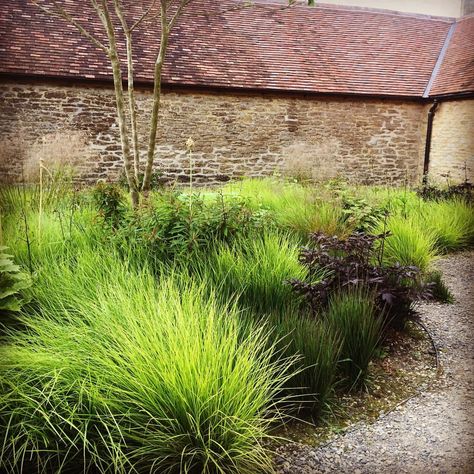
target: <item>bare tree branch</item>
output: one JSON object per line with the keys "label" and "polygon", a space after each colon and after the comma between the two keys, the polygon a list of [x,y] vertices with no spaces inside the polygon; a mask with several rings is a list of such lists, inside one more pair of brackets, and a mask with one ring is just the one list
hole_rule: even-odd
{"label": "bare tree branch", "polygon": [[118,18],[125,33],[126,34],[130,33],[130,29],[127,22],[124,14],[123,13],[122,5],[121,4],[121,0],[113,0],[115,11]]}
{"label": "bare tree branch", "polygon": [[[103,26],[107,33],[107,35],[109,39],[109,44],[110,42],[110,37],[108,29],[108,21],[106,15],[105,16],[104,2],[102,2],[102,7],[100,7],[96,0],[91,0],[91,3],[97,14],[102,23]],[[105,2],[105,7],[107,7],[106,3]],[[108,55],[111,52],[109,51]]]}
{"label": "bare tree branch", "polygon": [[[150,0],[149,6],[133,24],[129,26],[122,4],[122,0],[90,0],[91,5],[103,26],[108,39],[108,46],[104,44],[68,13],[58,0],[48,0],[52,6],[48,9],[46,0],[40,4],[41,0],[29,0],[47,14],[60,17],[77,28],[81,34],[90,40],[108,55],[112,68],[117,114],[125,172],[130,190],[133,206],[139,205],[139,192],[140,188],[145,194],[149,191],[155,155],[157,131],[160,106],[162,73],[171,30],[186,6],[193,0],[159,0],[160,5],[159,11],[156,15],[152,13],[157,4],[158,0]],[[154,68],[154,84],[152,109],[144,179],[140,187],[139,178],[139,150],[137,126],[137,113],[134,89],[134,76],[132,38],[132,32],[146,20],[150,20],[160,15],[161,31],[160,45]],[[120,58],[118,52],[115,28],[108,5],[114,6],[115,13],[118,18],[126,40],[127,56],[128,91],[130,112],[130,126],[125,111],[125,102]],[[133,155],[130,146],[130,137],[133,145]],[[129,135],[131,127],[131,138]]]}
{"label": "bare tree branch", "polygon": [[130,30],[131,32],[141,24],[144,20],[148,18],[149,15],[153,9],[156,4],[156,0],[153,0],[149,7],[143,14],[130,28]]}
{"label": "bare tree branch", "polygon": [[181,0],[176,11],[172,17],[169,23],[169,27],[171,30],[174,26],[177,20],[181,14],[183,10],[192,0]]}

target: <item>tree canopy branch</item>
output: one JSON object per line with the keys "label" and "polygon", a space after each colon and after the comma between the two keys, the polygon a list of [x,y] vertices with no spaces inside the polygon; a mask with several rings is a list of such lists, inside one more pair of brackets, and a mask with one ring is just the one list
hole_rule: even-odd
{"label": "tree canopy branch", "polygon": [[174,26],[177,20],[181,14],[183,10],[192,0],[180,0],[180,2],[176,11],[172,17],[169,23],[169,27],[171,30]]}
{"label": "tree canopy branch", "polygon": [[153,0],[149,7],[142,15],[130,28],[130,30],[131,32],[143,22],[149,15],[153,9],[156,4],[156,0]]}
{"label": "tree canopy branch", "polygon": [[128,26],[128,24],[125,17],[123,13],[122,5],[120,0],[113,0],[114,5],[116,14],[120,22],[126,36],[127,36],[131,33],[131,29]]}

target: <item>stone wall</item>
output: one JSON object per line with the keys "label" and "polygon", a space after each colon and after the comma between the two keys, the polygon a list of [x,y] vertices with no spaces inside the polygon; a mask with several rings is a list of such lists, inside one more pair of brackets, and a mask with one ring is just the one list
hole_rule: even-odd
{"label": "stone wall", "polygon": [[[306,165],[311,169],[312,174],[323,178],[339,176],[365,183],[399,183],[408,179],[411,183],[419,179],[422,168],[426,123],[426,106],[417,102],[361,98],[335,98],[295,95],[219,93],[168,91],[164,93],[157,151],[157,166],[169,180],[187,181],[189,173],[189,158],[185,144],[189,136],[194,139],[193,168],[195,180],[212,183],[221,182],[235,177],[268,175],[281,170]],[[83,134],[84,149],[79,167],[83,181],[91,183],[100,178],[114,178],[121,171],[120,148],[112,90],[99,86],[4,83],[0,87],[0,135],[2,143],[0,173],[4,181],[20,176],[22,162],[38,151],[54,153],[56,142],[77,147],[80,142],[76,134]],[[138,100],[140,111],[150,110],[151,92],[141,90]],[[146,126],[140,130],[141,143],[146,143]]]}
{"label": "stone wall", "polygon": [[438,108],[434,119],[429,172],[430,178],[435,181],[443,183],[450,182],[462,182],[467,178],[470,182],[474,182],[474,99],[469,100],[462,100],[442,102]]}

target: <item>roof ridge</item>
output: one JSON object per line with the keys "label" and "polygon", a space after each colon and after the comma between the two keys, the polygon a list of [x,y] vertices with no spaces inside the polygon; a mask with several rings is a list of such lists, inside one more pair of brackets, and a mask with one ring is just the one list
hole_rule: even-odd
{"label": "roof ridge", "polygon": [[430,96],[430,92],[433,84],[441,68],[442,63],[444,59],[451,39],[454,33],[457,23],[458,22],[454,22],[450,27],[447,34],[442,47],[439,54],[431,75],[427,85],[423,94],[423,98],[427,98]]}
{"label": "roof ridge", "polygon": [[[343,5],[324,3],[317,3],[313,6],[308,6],[306,0],[297,0],[293,7],[305,7],[313,9],[338,10],[347,11],[363,12],[402,17],[408,17],[426,20],[442,21],[448,23],[452,23],[456,21],[457,17],[452,17],[411,12],[405,12],[396,10],[350,5]],[[253,4],[258,4],[266,6],[279,6],[288,8],[288,4],[287,0],[251,0]]]}
{"label": "roof ridge", "polygon": [[464,15],[458,18],[457,19],[456,21],[458,22],[471,19],[472,18],[474,18],[474,12],[466,15]]}

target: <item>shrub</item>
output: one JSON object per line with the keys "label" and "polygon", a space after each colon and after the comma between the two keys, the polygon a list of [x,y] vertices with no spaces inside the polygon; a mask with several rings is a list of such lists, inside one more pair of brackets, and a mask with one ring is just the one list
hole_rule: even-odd
{"label": "shrub", "polygon": [[20,266],[14,264],[12,255],[5,253],[8,247],[0,246],[0,313],[15,312],[19,312],[26,301],[23,291],[31,286],[31,279],[29,275],[21,271]]}
{"label": "shrub", "polygon": [[399,215],[406,217],[420,210],[425,203],[419,198],[415,192],[405,187],[398,188],[392,187],[364,186],[350,190],[351,195],[364,200],[373,208],[386,211],[391,215]]}
{"label": "shrub", "polygon": [[[381,265],[382,255],[386,234],[373,236],[360,233],[355,233],[345,240],[334,236],[330,237],[322,234],[314,234],[310,237],[314,246],[303,248],[300,254],[300,261],[308,267],[308,280],[291,279],[289,282],[296,292],[305,296],[315,315],[328,305],[331,297],[342,291],[346,292],[358,288],[362,288],[374,294],[379,314],[384,313],[386,317],[386,322],[396,326],[401,326],[406,319],[412,314],[411,308],[415,300],[429,296],[429,289],[423,284],[420,270],[416,267],[399,265],[385,266]],[[313,275],[319,275],[324,272],[324,278],[314,282]],[[382,242],[379,248],[374,248],[377,241]]]}
{"label": "shrub", "polygon": [[24,176],[27,183],[37,183],[40,177],[40,173],[41,167],[43,176],[44,182],[54,186],[61,182],[65,185],[71,181],[79,164],[85,161],[90,157],[91,153],[88,147],[88,138],[84,132],[70,129],[66,129],[47,134],[28,146],[24,166]]}
{"label": "shrub", "polygon": [[99,182],[93,190],[93,198],[98,209],[105,222],[115,228],[122,224],[121,223],[126,211],[125,200],[120,188],[117,185],[103,182]]}
{"label": "shrub", "polygon": [[383,321],[378,312],[372,296],[363,289],[355,288],[348,292],[337,294],[331,297],[325,318],[331,328],[342,339],[341,368],[351,387],[360,387],[366,383],[369,365],[381,340]]}
{"label": "shrub", "polygon": [[0,417],[0,468],[10,472],[22,472],[28,468],[59,472],[96,470],[100,472],[252,472],[269,470],[272,462],[262,441],[267,437],[270,424],[277,418],[275,398],[285,384],[294,361],[277,358],[264,329],[256,327],[244,334],[236,307],[217,305],[215,297],[201,286],[181,280],[178,275],[163,277],[157,282],[146,270],[138,274],[111,254],[90,252],[77,256],[77,261],[49,261],[40,274],[36,296],[38,308],[33,317],[23,318],[27,331],[10,333],[8,344],[1,348],[0,365],[1,410]]}
{"label": "shrub", "polygon": [[[281,151],[283,158],[281,170],[284,175],[300,182],[317,182],[325,181],[336,178],[338,171],[338,161],[341,143],[332,137],[318,142],[309,143],[303,142],[296,142],[291,145],[284,148]],[[331,162],[331,166],[326,166],[329,159]]]}
{"label": "shrub", "polygon": [[88,146],[88,137],[81,131],[65,129],[44,135],[33,143],[27,144],[21,181],[36,190],[36,205],[41,209],[56,206],[58,201],[66,197],[70,194],[76,176],[81,163],[87,162],[91,156],[91,152]]}
{"label": "shrub", "polygon": [[218,194],[214,197],[197,194],[183,194],[176,192],[156,194],[151,203],[132,214],[128,214],[120,227],[110,237],[122,252],[128,254],[131,250],[136,256],[159,266],[162,262],[177,261],[189,262],[203,253],[212,251],[213,247],[220,243],[231,243],[237,238],[255,234],[267,226],[268,221],[265,214],[251,209],[243,198]]}
{"label": "shrub", "polygon": [[453,185],[449,185],[446,187],[440,187],[436,185],[427,183],[417,190],[417,194],[423,199],[429,201],[439,201],[453,199],[451,198],[461,199],[469,203],[473,201],[473,185],[467,181],[462,183]]}
{"label": "shrub", "polygon": [[366,199],[353,197],[343,193],[343,219],[349,227],[356,231],[367,232],[376,227],[385,215],[386,210],[381,207],[375,207],[369,204]]}

